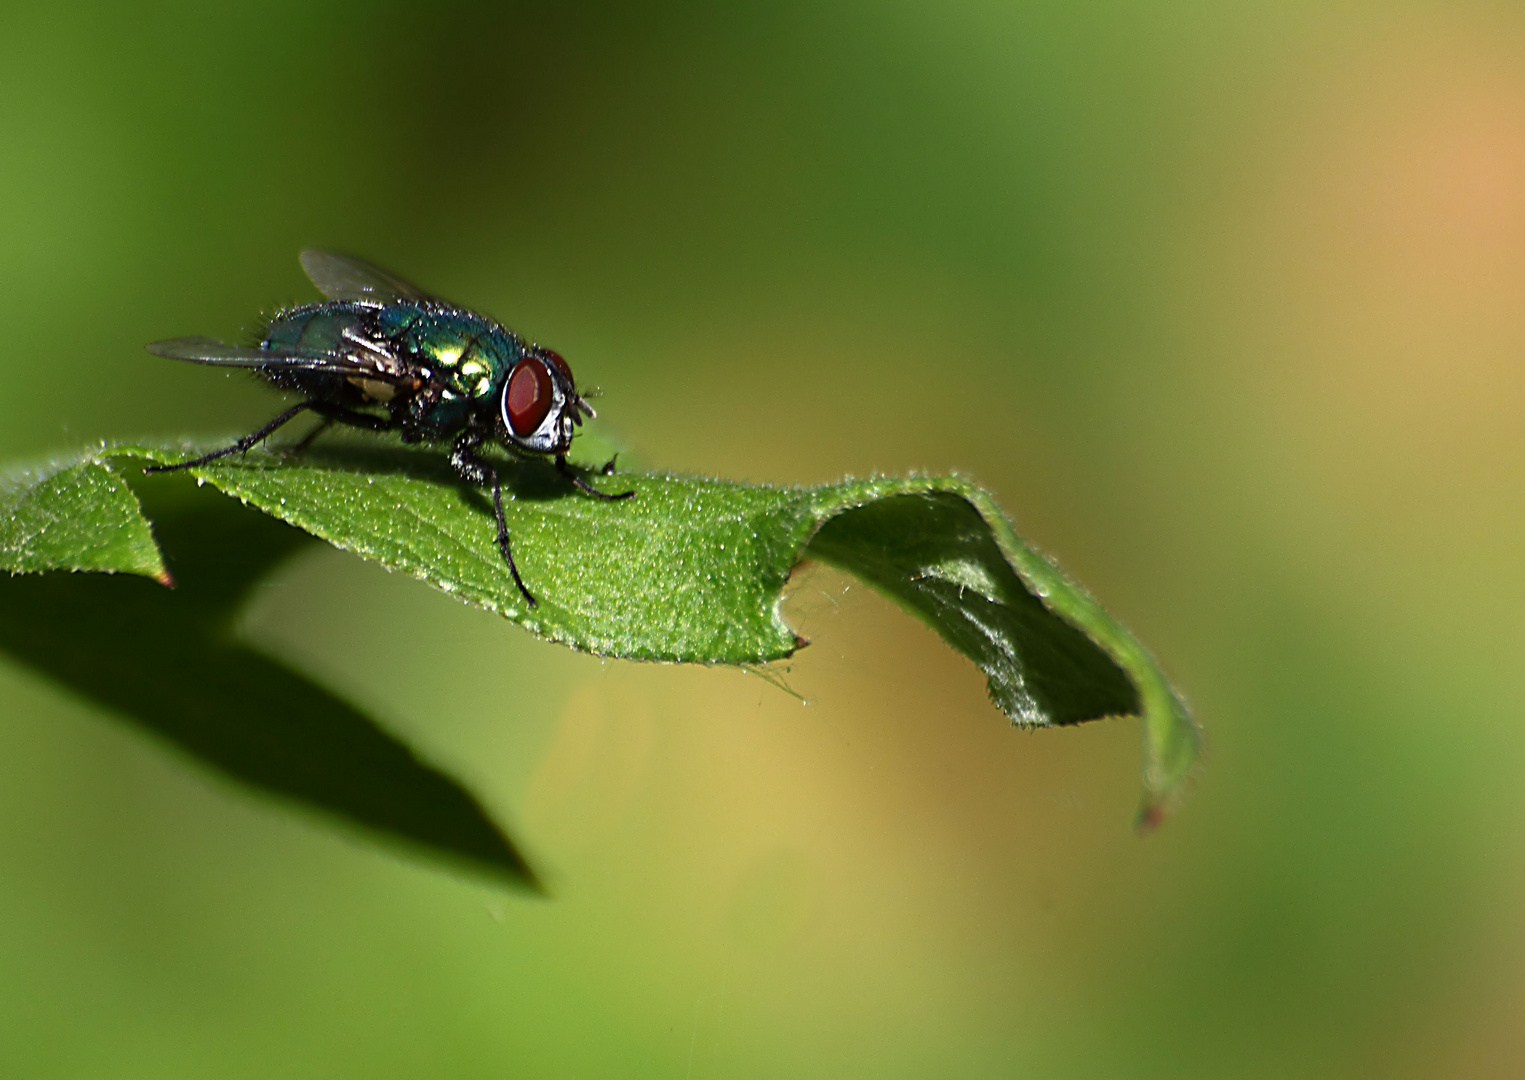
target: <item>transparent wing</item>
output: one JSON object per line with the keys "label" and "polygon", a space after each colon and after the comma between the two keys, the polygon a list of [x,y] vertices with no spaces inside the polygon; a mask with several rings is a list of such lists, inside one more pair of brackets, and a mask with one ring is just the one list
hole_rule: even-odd
{"label": "transparent wing", "polygon": [[407,281],[363,260],[326,251],[306,250],[299,257],[302,267],[315,286],[329,299],[358,301],[429,300],[433,298]]}
{"label": "transparent wing", "polygon": [[308,362],[323,363],[331,359],[325,355],[298,353],[232,346],[218,340],[202,336],[191,336],[151,342],[145,347],[150,353],[167,358],[215,365],[239,367],[261,367],[274,363],[289,362],[298,365]]}
{"label": "transparent wing", "polygon": [[217,366],[245,368],[276,368],[360,376],[391,382],[408,382],[411,377],[388,371],[348,354],[308,352],[276,348],[257,348],[233,346],[205,336],[192,336],[152,342],[144,347],[150,353],[167,358]]}

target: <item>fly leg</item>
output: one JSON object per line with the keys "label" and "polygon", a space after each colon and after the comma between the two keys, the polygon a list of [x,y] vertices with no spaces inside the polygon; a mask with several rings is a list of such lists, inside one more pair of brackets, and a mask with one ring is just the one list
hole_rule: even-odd
{"label": "fly leg", "polygon": [[322,416],[322,421],[297,443],[286,449],[284,453],[294,455],[302,453],[320,436],[337,423],[374,431],[385,431],[397,426],[391,418],[378,416],[343,407],[316,403],[311,408]]}
{"label": "fly leg", "polygon": [[296,456],[307,450],[317,438],[327,431],[336,422],[330,417],[324,417],[321,422],[299,441],[281,452],[289,456]]}
{"label": "fly leg", "polygon": [[325,423],[338,423],[373,431],[390,431],[398,425],[392,417],[381,417],[342,406],[323,404],[314,404],[314,410],[324,417]]}
{"label": "fly leg", "polygon": [[[568,463],[564,455],[558,454],[555,458],[555,465],[558,472],[567,479],[580,491],[590,496],[609,501],[617,501],[635,496],[634,490],[616,494],[609,494],[598,490],[581,477]],[[601,471],[606,475],[611,471],[614,463],[612,459]]]}
{"label": "fly leg", "polygon": [[460,476],[469,482],[481,485],[490,485],[497,526],[497,543],[515,583],[531,607],[537,606],[537,601],[524,584],[512,555],[504,512],[500,477],[495,468],[476,452],[483,439],[481,434],[468,430],[457,437],[451,451],[450,462]]}
{"label": "fly leg", "polygon": [[230,446],[188,461],[175,464],[150,466],[143,469],[146,474],[162,473],[200,466],[235,453],[245,453],[301,413],[310,409],[321,409],[319,402],[308,400],[299,403],[284,411],[259,430],[238,440]]}

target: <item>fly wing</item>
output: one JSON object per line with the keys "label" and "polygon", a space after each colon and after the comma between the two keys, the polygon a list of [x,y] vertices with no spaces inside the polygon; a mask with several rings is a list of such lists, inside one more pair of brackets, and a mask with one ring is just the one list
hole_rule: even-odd
{"label": "fly wing", "polygon": [[349,354],[301,351],[282,348],[257,348],[233,346],[205,336],[191,336],[153,342],[144,347],[150,353],[167,358],[218,366],[245,368],[270,368],[330,373],[398,383],[410,381],[409,377]]}
{"label": "fly wing", "polygon": [[259,367],[284,363],[301,366],[309,362],[324,363],[331,359],[325,355],[301,353],[232,346],[218,340],[203,336],[189,336],[152,342],[145,346],[150,353],[167,358],[214,365],[238,367]]}
{"label": "fly wing", "polygon": [[302,267],[312,282],[328,299],[335,300],[385,302],[399,300],[427,301],[433,298],[404,279],[360,259],[319,250],[302,251],[299,257]]}

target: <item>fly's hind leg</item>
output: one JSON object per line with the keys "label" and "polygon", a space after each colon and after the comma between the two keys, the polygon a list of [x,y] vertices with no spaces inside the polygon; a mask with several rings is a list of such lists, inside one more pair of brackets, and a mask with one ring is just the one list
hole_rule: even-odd
{"label": "fly's hind leg", "polygon": [[482,435],[467,430],[456,439],[451,451],[450,462],[460,476],[469,482],[481,485],[490,485],[496,521],[498,546],[516,585],[531,607],[537,606],[537,601],[526,587],[513,559],[503,507],[501,480],[495,468],[476,452],[482,441]]}
{"label": "fly's hind leg", "polygon": [[206,454],[192,460],[175,464],[150,466],[143,469],[146,474],[164,473],[200,466],[229,455],[246,452],[272,434],[278,429],[304,411],[321,408],[319,403],[310,400],[299,403],[284,411],[259,430],[238,440],[226,448]]}
{"label": "fly's hind leg", "polygon": [[372,431],[387,431],[396,427],[396,422],[388,417],[380,417],[342,406],[314,403],[311,408],[322,416],[321,422],[299,441],[281,452],[290,455],[297,455],[309,448],[314,441],[334,425],[339,423]]}
{"label": "fly's hind leg", "polygon": [[297,456],[306,451],[315,441],[319,437],[332,427],[335,422],[331,417],[325,417],[300,440],[289,447],[283,448],[280,452],[289,456]]}
{"label": "fly's hind leg", "polygon": [[313,407],[324,417],[326,423],[338,423],[373,431],[387,431],[397,427],[397,421],[390,417],[382,417],[340,405],[318,404]]}

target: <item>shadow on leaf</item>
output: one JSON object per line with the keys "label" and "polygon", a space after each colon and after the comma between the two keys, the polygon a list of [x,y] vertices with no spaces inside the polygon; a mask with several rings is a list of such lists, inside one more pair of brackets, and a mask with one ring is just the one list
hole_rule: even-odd
{"label": "shadow on leaf", "polygon": [[[490,511],[491,504],[485,488],[462,479],[449,463],[447,449],[437,446],[412,447],[401,446],[359,436],[341,436],[291,455],[280,464],[298,464],[344,472],[408,477],[459,489],[465,494],[476,497]],[[488,448],[483,453],[499,472],[507,495],[527,501],[557,500],[575,496],[576,492],[570,482],[558,472],[549,460],[516,458]]]}
{"label": "shadow on leaf", "polygon": [[0,648],[70,688],[131,719],[231,778],[308,804],[394,839],[401,839],[532,889],[540,888],[525,859],[463,786],[426,763],[351,705],[302,675],[234,640],[229,627],[248,590],[280,561],[311,540],[299,531],[223,498],[196,495],[182,479],[145,483],[142,490],[178,586],[171,591],[145,578],[121,574],[46,573],[0,577]]}

